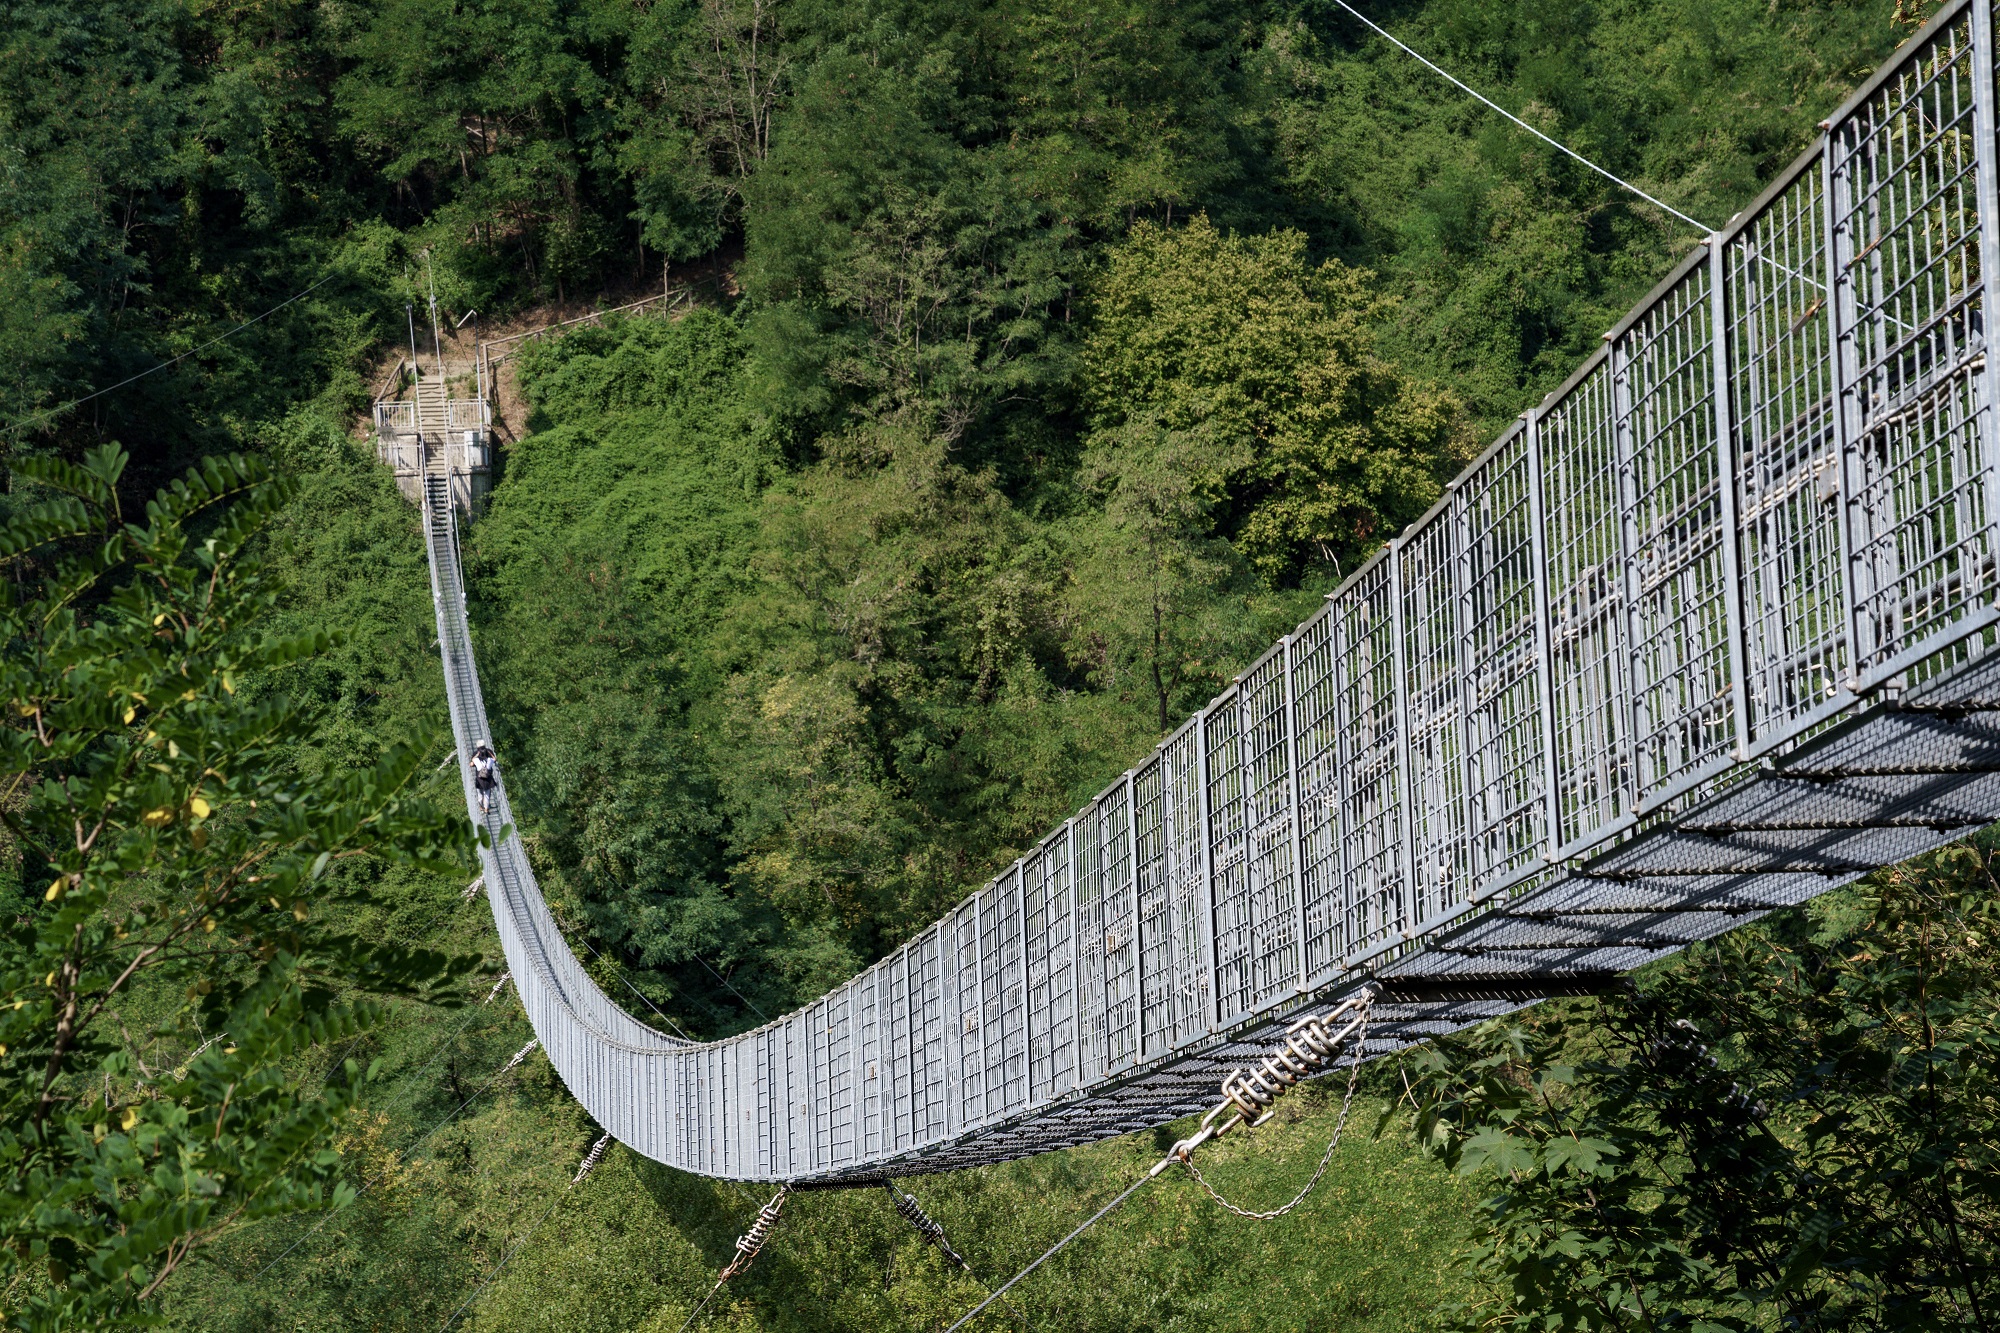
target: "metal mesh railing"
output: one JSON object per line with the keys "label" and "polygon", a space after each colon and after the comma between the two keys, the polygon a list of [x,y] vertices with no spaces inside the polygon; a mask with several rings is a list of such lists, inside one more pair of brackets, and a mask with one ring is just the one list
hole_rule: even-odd
{"label": "metal mesh railing", "polygon": [[[1602,350],[1454,481],[1444,499],[1152,754],[942,920],[830,995],[748,1034],[698,1046],[652,1031],[603,996],[564,946],[514,836],[481,853],[508,965],[547,1054],[588,1111],[635,1150],[691,1172],[742,1178],[853,1180],[1006,1158],[1153,1124],[1212,1099],[1217,1072],[1307,1006],[1370,981],[1385,988],[1368,1039],[1378,1052],[1624,969],[2000,816],[1989,741],[1966,713],[2000,697],[1996,667],[1996,373],[1983,340],[1996,259],[1993,65],[1988,0],[1951,4],[1831,119],[1821,141],[1610,333]],[[461,754],[485,737],[445,478],[428,477],[425,510],[447,686]],[[487,826],[497,834],[511,817],[503,789]]]}

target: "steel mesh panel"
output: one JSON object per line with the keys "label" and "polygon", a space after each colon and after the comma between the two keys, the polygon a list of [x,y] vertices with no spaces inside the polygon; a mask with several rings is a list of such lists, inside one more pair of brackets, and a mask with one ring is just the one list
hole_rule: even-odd
{"label": "steel mesh panel", "polygon": [[1369,948],[1410,924],[1404,876],[1396,659],[1399,648],[1389,559],[1371,564],[1331,606],[1342,663],[1338,701],[1339,763],[1344,782],[1341,870],[1344,880],[1344,950],[1353,952]]}
{"label": "steel mesh panel", "polygon": [[991,889],[989,885],[964,902],[953,915],[951,971],[956,999],[957,1060],[952,1068],[958,1079],[958,1097],[954,1117],[955,1128],[968,1128],[983,1119],[987,1062],[985,1054],[987,1016],[984,1002],[986,978],[981,956],[980,924]]}
{"label": "steel mesh panel", "polygon": [[1027,1098],[1027,1040],[1024,979],[1022,963],[1023,926],[1019,866],[995,884],[989,904],[990,918],[984,925],[982,950],[992,959],[992,989],[988,996],[988,1012],[992,1020],[987,1039],[986,1115],[990,1119],[1025,1105]]}
{"label": "steel mesh panel", "polygon": [[856,986],[851,983],[834,993],[829,1006],[826,1071],[828,1137],[822,1169],[850,1164],[855,1158],[857,1099],[854,1051],[854,999]]}
{"label": "steel mesh panel", "polygon": [[1738,518],[1748,662],[1746,681],[1752,726],[1757,737],[1822,708],[1835,698],[1848,673],[1844,581],[1839,530],[1840,458],[1832,414],[1832,385],[1823,248],[1825,220],[1824,177],[1816,160],[1723,247],[1727,321],[1726,337],[1738,473]]}
{"label": "steel mesh panel", "polygon": [[1458,654],[1462,638],[1457,621],[1460,529],[1449,504],[1401,541],[1396,557],[1402,563],[1404,646],[1415,892],[1413,905],[1418,922],[1429,920],[1469,895],[1467,822],[1465,816],[1464,722]]}
{"label": "steel mesh panel", "polygon": [[1218,902],[1216,933],[1220,1009],[1229,1014],[1249,1012],[1297,982],[1297,925],[1293,857],[1284,654],[1273,652],[1247,674],[1238,690],[1241,797],[1245,866],[1241,892]]}
{"label": "steel mesh panel", "polygon": [[1245,926],[1248,916],[1249,869],[1242,736],[1240,686],[1224,694],[1210,710],[1206,730],[1209,795],[1212,917],[1216,1003],[1226,1022],[1245,1012],[1251,987],[1251,939]]}
{"label": "steel mesh panel", "polygon": [[1026,937],[1029,943],[1030,1099],[1040,1103],[1068,1089],[1074,1056],[1073,1002],[1075,985],[1073,955],[1074,922],[1068,874],[1068,831],[1049,840],[1023,864],[1027,883]]}
{"label": "steel mesh panel", "polygon": [[1106,1069],[1117,1070],[1136,1058],[1138,1016],[1136,923],[1131,826],[1131,786],[1123,781],[1101,800],[1103,863],[1102,899],[1105,960],[1104,1000]]}
{"label": "steel mesh panel", "polygon": [[1101,808],[1093,804],[1072,821],[1072,852],[1076,921],[1074,935],[1077,946],[1077,1002],[1078,1078],[1086,1080],[1098,1078],[1108,1069],[1107,1017],[1106,1013],[1107,933],[1103,896],[1103,836]]}
{"label": "steel mesh panel", "polygon": [[916,1051],[917,1079],[913,1081],[913,1118],[910,1137],[913,1143],[928,1143],[943,1138],[950,1130],[950,1058],[957,1043],[949,1027],[945,967],[947,953],[942,928],[925,932],[912,956],[913,970],[910,983],[914,994],[913,1006],[922,1014]]}
{"label": "steel mesh panel", "polygon": [[1200,923],[1207,899],[1204,875],[1200,757],[1201,720],[1199,715],[1166,743],[1161,754],[1166,784],[1165,811],[1169,891],[1167,936],[1171,952],[1171,983],[1168,995],[1172,1024],[1170,1042],[1179,1045],[1208,1031],[1209,985],[1203,958]]}
{"label": "steel mesh panel", "polygon": [[1171,997],[1172,975],[1172,942],[1169,915],[1170,888],[1164,764],[1157,758],[1137,770],[1132,779],[1136,855],[1139,976],[1139,1056],[1143,1059],[1159,1055],[1171,1046],[1173,1027]]}
{"label": "steel mesh panel", "polygon": [[1334,617],[1329,603],[1307,620],[1294,635],[1292,654],[1292,691],[1299,783],[1298,826],[1304,920],[1304,969],[1308,982],[1329,974],[1345,956],[1346,894],[1341,859],[1340,817],[1343,800],[1338,737],[1340,688]]}
{"label": "steel mesh panel", "polygon": [[1461,622],[1466,630],[1468,753],[1468,797],[1477,888],[1514,875],[1536,862],[1545,837],[1546,789],[1535,593],[1540,572],[1534,566],[1530,488],[1533,484],[1527,431],[1519,430],[1469,476],[1461,489],[1466,535]]}
{"label": "steel mesh panel", "polygon": [[1642,803],[1728,758],[1734,742],[1719,457],[1716,447],[1709,269],[1698,265],[1635,323],[1617,347],[1628,408],[1628,457],[1633,492],[1627,521],[1633,657],[1633,736],[1638,800]]}
{"label": "steel mesh panel", "polygon": [[1935,35],[1831,131],[1832,251],[1841,407],[1852,452],[1849,463],[1859,668],[1864,684],[1899,668],[1934,635],[1992,602],[1993,553],[1986,506],[1987,466],[1976,431],[1982,412],[1982,312],[1970,12]]}
{"label": "steel mesh panel", "polygon": [[884,1066],[885,1013],[881,995],[887,983],[888,968],[875,967],[862,974],[856,983],[854,1024],[857,1035],[856,1062],[858,1154],[866,1159],[880,1157],[887,1151],[883,1135],[883,1092],[889,1085]]}
{"label": "steel mesh panel", "polygon": [[1559,846],[1568,846],[1613,825],[1631,812],[1627,686],[1630,659],[1621,518],[1622,502],[1612,374],[1607,358],[1540,416],[1538,427],[1543,466],[1550,611]]}

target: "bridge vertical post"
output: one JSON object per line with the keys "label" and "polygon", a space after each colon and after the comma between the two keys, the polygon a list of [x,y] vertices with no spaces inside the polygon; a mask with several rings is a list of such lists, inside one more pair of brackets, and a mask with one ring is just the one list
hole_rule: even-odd
{"label": "bridge vertical post", "polygon": [[[1976,166],[1975,188],[1980,230],[1981,324],[1985,402],[1978,454],[1985,476],[1983,491],[1990,560],[2000,564],[2000,357],[1996,357],[1995,328],[2000,316],[2000,115],[1996,103],[1995,72],[1995,35],[1991,0],[1973,0],[1971,20]],[[1977,652],[1978,636],[1969,641]]]}
{"label": "bridge vertical post", "polygon": [[[1033,1036],[1034,1026],[1029,949],[1036,946],[1029,938],[1027,926],[1025,857],[1016,861],[1013,873],[1015,884],[1016,919],[1020,929],[1020,943],[1018,951],[1018,983],[1021,988],[1021,1046],[1023,1066],[1021,1106],[1025,1107],[1034,1101],[1033,1078]],[[1046,916],[1045,911],[1043,917],[1045,924],[1041,943],[1044,970],[1048,966]],[[1011,1104],[1011,1098],[1003,1092],[1003,1108]],[[1003,972],[1003,1017],[1005,1008]]]}
{"label": "bridge vertical post", "polygon": [[1713,413],[1720,507],[1720,546],[1722,551],[1730,695],[1735,734],[1733,756],[1740,762],[1748,759],[1753,738],[1750,712],[1739,511],[1739,471],[1737,454],[1723,236],[1719,231],[1708,240]]}
{"label": "bridge vertical post", "polygon": [[1072,1039],[1071,1044],[1072,1088],[1083,1086],[1084,1017],[1083,996],[1084,945],[1081,898],[1077,888],[1078,874],[1076,839],[1076,816],[1065,821],[1062,832],[1068,889],[1066,909],[1070,918],[1071,960],[1070,978]]}
{"label": "bridge vertical post", "polygon": [[1839,135],[1832,121],[1822,123],[1822,204],[1824,212],[1824,293],[1828,332],[1828,363],[1832,412],[1830,416],[1836,450],[1837,523],[1844,636],[1847,641],[1847,675],[1843,684],[1852,694],[1860,691],[1863,657],[1862,614],[1856,574],[1857,557],[1853,529],[1858,448],[1849,409],[1852,388],[1847,340],[1852,323],[1850,289],[1844,281],[1840,242],[1845,230],[1838,194],[1842,175],[1835,162]]}
{"label": "bridge vertical post", "polygon": [[[939,1018],[940,1053],[942,1061],[940,1089],[943,1100],[943,1135],[948,1138],[956,1134],[961,1127],[960,1103],[962,1076],[962,1019],[958,1011],[956,924],[957,909],[953,908],[935,927],[938,955]],[[960,1059],[950,1058],[958,1052]]]}
{"label": "bridge vertical post", "polygon": [[1541,717],[1544,796],[1544,862],[1552,868],[1556,863],[1555,853],[1561,844],[1561,814],[1556,742],[1551,598],[1547,549],[1547,512],[1539,408],[1523,413],[1529,469],[1530,537],[1535,622],[1537,689]]}
{"label": "bridge vertical post", "polygon": [[1139,856],[1136,837],[1136,768],[1127,770],[1124,777],[1129,916],[1127,925],[1131,942],[1133,968],[1131,978],[1132,995],[1130,1049],[1132,1063],[1137,1064],[1141,1058],[1143,1035],[1143,972],[1144,944],[1140,931]]}
{"label": "bridge vertical post", "polygon": [[1301,824],[1300,814],[1301,794],[1298,757],[1294,650],[1296,634],[1286,634],[1282,640],[1283,703],[1287,777],[1288,856],[1292,883],[1292,924],[1297,978],[1294,988],[1303,993],[1307,988],[1306,931],[1303,874],[1304,857],[1300,834]]}

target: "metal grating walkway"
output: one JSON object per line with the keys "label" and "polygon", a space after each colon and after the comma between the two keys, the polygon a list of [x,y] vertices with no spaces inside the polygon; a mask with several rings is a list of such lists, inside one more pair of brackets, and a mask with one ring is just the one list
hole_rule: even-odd
{"label": "metal grating walkway", "polygon": [[[1201,712],[1020,861],[894,954],[804,1009],[730,1041],[690,1045],[637,1023],[589,981],[550,920],[517,838],[481,854],[506,957],[537,1035],[572,1093],[620,1141],[655,1160],[713,1177],[833,1182],[999,1161],[1155,1124],[1212,1102],[1219,1077],[1303,1009],[1375,979],[1388,987],[1370,1036],[1378,1053],[1617,973],[2000,819],[2000,478],[1995,375],[1983,338],[2000,271],[1991,0],[1952,3],[1825,124],[1821,141],[1609,333],[1601,350],[1452,483],[1446,496]],[[465,622],[448,473],[425,470],[423,502],[448,695],[461,755],[488,734]]]}

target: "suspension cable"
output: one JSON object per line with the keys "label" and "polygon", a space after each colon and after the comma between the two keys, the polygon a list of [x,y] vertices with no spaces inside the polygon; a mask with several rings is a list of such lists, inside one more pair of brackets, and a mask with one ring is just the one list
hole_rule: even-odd
{"label": "suspension cable", "polygon": [[[452,1121],[474,1100],[495,1084],[503,1075],[519,1065],[539,1043],[531,1040],[505,1064],[416,1140],[401,1151],[413,1154]],[[269,1273],[275,1266],[327,1226],[336,1214],[330,1209],[320,1222],[296,1240],[255,1274],[259,1279]],[[353,1197],[357,1199],[390,1174],[392,1167],[383,1170],[360,1186]]]}
{"label": "suspension cable", "polygon": [[1337,5],[1370,29],[1447,81],[1515,124],[1597,174],[1705,233],[1711,233],[1713,229],[1666,203],[1558,141],[1470,86],[1391,34],[1368,18],[1345,0],[1333,0]]}
{"label": "suspension cable", "polygon": [[[954,1264],[981,1286],[991,1292],[991,1288],[972,1268],[968,1260],[950,1244],[941,1225],[929,1216],[914,1197],[899,1189],[893,1179],[885,1176],[881,1182],[892,1200],[896,1212],[912,1225],[921,1237],[936,1247],[949,1262]],[[1003,1300],[1002,1304],[1027,1328],[1027,1319],[1012,1303]]]}
{"label": "suspension cable", "polygon": [[[1176,1143],[1158,1163],[945,1331],[955,1333],[1141,1188],[1176,1163],[1186,1166],[1211,1197],[1235,1214],[1260,1221],[1280,1217],[1297,1207],[1322,1177],[1347,1120],[1365,1050],[1365,1031],[1376,990],[1370,985],[1323,1015],[1310,1015],[1291,1024],[1279,1049],[1250,1070],[1233,1070],[1222,1082],[1223,1101],[1206,1115],[1193,1135]],[[1272,1117],[1276,1100],[1305,1077],[1332,1066],[1352,1038],[1353,1071],[1332,1142],[1305,1188],[1282,1208],[1261,1214],[1232,1206],[1201,1178],[1192,1161],[1193,1150],[1239,1126],[1251,1131]],[[1331,1029],[1345,1016],[1349,1021],[1336,1032]]]}
{"label": "suspension cable", "polygon": [[[513,1258],[539,1230],[567,1194],[567,1190],[556,1194],[545,1211],[507,1252],[493,1270],[465,1299],[440,1326],[439,1333],[445,1333],[499,1275]],[[612,1136],[607,1132],[599,1138],[587,1154],[568,1188],[573,1190],[584,1181],[598,1164],[612,1141]]]}
{"label": "suspension cable", "polygon": [[161,371],[224,341],[303,298],[335,278],[338,273],[327,273],[309,286],[276,305],[241,323],[224,333],[170,359],[109,386],[91,392],[60,406],[47,409],[0,428],[0,435],[12,434],[36,423],[65,413],[78,406]]}

